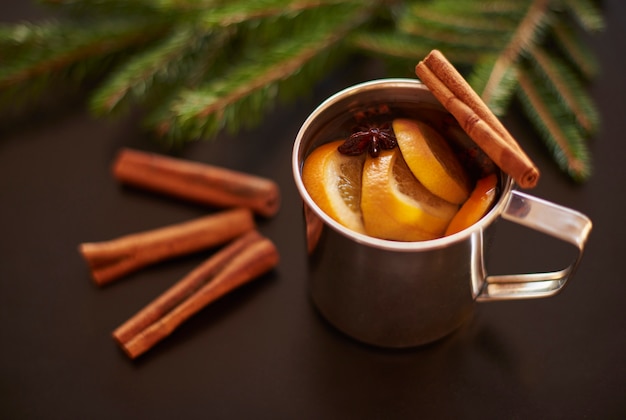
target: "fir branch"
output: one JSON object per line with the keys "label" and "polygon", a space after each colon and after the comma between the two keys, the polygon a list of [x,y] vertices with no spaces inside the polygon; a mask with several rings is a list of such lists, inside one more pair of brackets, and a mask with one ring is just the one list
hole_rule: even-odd
{"label": "fir branch", "polygon": [[[453,45],[469,49],[477,50],[481,53],[498,51],[502,44],[502,34],[493,35],[500,31],[494,26],[483,26],[478,22],[484,18],[476,14],[462,14],[457,10],[441,7],[435,9],[436,5],[447,5],[447,3],[435,3],[432,9],[426,8],[415,5],[406,12],[398,23],[398,30],[424,40],[433,40],[440,45],[440,49],[444,50]],[[482,28],[477,32],[476,27]]]}
{"label": "fir branch", "polygon": [[600,12],[594,3],[589,0],[568,0],[562,2],[567,11],[568,11],[586,32],[598,32],[603,30],[605,26],[604,24],[604,20]]}
{"label": "fir branch", "polygon": [[[185,79],[190,76],[185,69],[187,56],[192,54],[202,43],[198,40],[204,35],[199,33],[192,28],[186,26],[174,30],[172,34],[148,50],[131,59],[121,68],[114,72],[112,76],[93,94],[91,101],[91,108],[98,114],[104,114],[112,112],[131,96],[137,99],[142,98],[157,85],[175,84],[180,79]],[[219,47],[223,42],[218,42],[215,48]],[[158,90],[163,90],[161,85]]]}
{"label": "fir branch", "polygon": [[537,42],[541,29],[547,24],[547,9],[549,5],[549,0],[534,0],[528,10],[524,18],[519,24],[514,34],[503,51],[495,62],[490,76],[485,84],[483,89],[479,92],[485,102],[489,103],[492,97],[496,95],[498,87],[509,71],[510,67],[515,65],[524,49]]}
{"label": "fir branch", "polygon": [[551,96],[551,92],[545,88],[541,88],[541,83],[526,69],[519,69],[518,73],[519,87],[519,96],[527,114],[533,122],[558,165],[576,181],[584,181],[590,175],[591,171],[588,152],[584,144],[584,140],[580,133],[572,123],[553,106],[554,102],[549,102],[545,99]]}
{"label": "fir branch", "polygon": [[360,30],[350,36],[349,41],[354,48],[360,49],[375,55],[381,54],[389,57],[393,57],[405,59],[422,56],[428,50],[415,42],[413,38],[404,34],[399,36],[393,31],[380,31],[374,32],[367,29],[365,30]]}
{"label": "fir branch", "polygon": [[178,16],[187,13],[214,7],[224,3],[224,0],[203,0],[201,1],[191,0],[83,0],[38,0],[63,10],[73,17],[77,17],[81,20],[92,20],[101,15],[105,15],[108,17],[135,17],[139,16],[148,17],[159,17],[157,18]]}
{"label": "fir branch", "polygon": [[[433,3],[431,7],[423,7],[423,3],[417,3],[408,8],[399,26],[402,30],[405,25],[410,28],[415,28],[421,26],[426,26],[443,30],[449,30],[473,37],[479,34],[484,35],[499,36],[510,33],[511,25],[516,23],[524,8],[519,6],[514,9],[498,10],[497,5],[492,2],[471,2],[459,3],[458,1],[440,0]],[[521,1],[517,4],[524,5]]]}
{"label": "fir branch", "polygon": [[403,33],[399,33],[391,31],[380,31],[376,32],[369,30],[361,30],[354,33],[348,40],[353,47],[378,57],[389,57],[405,59],[411,69],[411,75],[416,62],[416,58],[420,57],[424,57],[433,49],[443,49],[448,59],[456,63],[471,64],[475,63],[481,54],[475,50],[471,50],[463,46],[454,45],[444,46],[436,40],[420,39],[414,36]]}
{"label": "fir branch", "polygon": [[25,24],[15,26],[13,39],[14,43],[13,51],[14,55],[6,60],[0,68],[0,89],[27,82],[37,77],[69,69],[76,64],[115,53],[130,47],[145,44],[153,39],[162,32],[162,27],[151,24],[141,25],[134,22],[102,22],[98,25],[80,26],[70,26],[58,23],[50,23],[46,25],[36,26]]}
{"label": "fir branch", "polygon": [[[497,89],[493,89],[489,97],[484,96],[482,98],[492,111],[499,116],[504,116],[509,108],[510,103],[514,96],[517,86],[517,70],[516,66],[508,66],[500,76]],[[494,55],[490,56],[486,56],[479,60],[468,79],[468,82],[476,92],[484,92],[489,81],[492,80],[494,69],[500,56]]]}
{"label": "fir branch", "polygon": [[229,2],[223,6],[203,11],[197,19],[198,23],[200,23],[207,29],[215,27],[223,27],[234,25],[253,20],[271,17],[290,15],[294,15],[305,10],[316,8],[329,5],[350,3],[349,1],[335,0],[303,0],[295,2],[291,0],[258,0],[254,2],[247,1]]}
{"label": "fir branch", "polygon": [[554,96],[559,102],[569,109],[570,113],[581,128],[589,134],[593,134],[597,129],[599,117],[588,96],[584,90],[580,82],[572,72],[555,56],[551,56],[542,48],[535,46],[529,50],[529,56],[535,65],[537,70],[541,72]]}
{"label": "fir branch", "polygon": [[[193,137],[209,136],[233,121],[229,116],[233,107],[240,106],[256,102],[256,106],[248,110],[247,118],[258,115],[260,108],[276,96],[275,84],[300,72],[305,65],[340,41],[356,25],[360,24],[365,17],[360,11],[351,15],[342,14],[335,24],[327,24],[323,30],[313,33],[307,31],[282,42],[246,61],[237,68],[231,70],[228,75],[209,84],[193,90],[183,91],[172,105],[170,118],[158,123],[158,133],[174,142],[182,131]],[[245,104],[244,99],[249,99]]]}
{"label": "fir branch", "polygon": [[583,140],[597,130],[598,114],[582,83],[597,75],[597,63],[580,32],[592,33],[605,27],[602,16],[593,0],[383,0],[369,2],[337,0],[41,0],[60,9],[67,21],[36,24],[0,25],[0,100],[14,108],[15,99],[22,100],[37,88],[54,87],[61,78],[80,84],[87,80],[102,80],[90,98],[93,111],[100,115],[123,110],[132,104],[140,104],[148,116],[144,123],[172,145],[199,138],[211,138],[223,128],[234,130],[259,120],[277,101],[308,91],[313,83],[354,53],[366,53],[383,60],[391,71],[388,76],[413,76],[414,65],[433,49],[440,49],[460,69],[497,115],[505,115],[513,98],[520,98],[528,116],[557,162],[576,180],[589,177],[589,155]]}
{"label": "fir branch", "polygon": [[552,28],[553,38],[561,51],[569,60],[573,64],[573,68],[579,72],[585,79],[590,80],[596,76],[598,72],[597,62],[588,47],[577,37],[575,32],[569,24],[562,20],[558,20]]}

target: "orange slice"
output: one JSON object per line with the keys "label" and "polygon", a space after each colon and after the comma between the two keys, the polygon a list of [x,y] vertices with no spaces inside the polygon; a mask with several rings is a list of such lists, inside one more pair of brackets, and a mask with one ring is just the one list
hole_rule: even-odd
{"label": "orange slice", "polygon": [[478,180],[470,196],[467,200],[461,207],[450,223],[446,230],[445,235],[450,235],[470,227],[484,216],[494,203],[496,196],[498,178],[494,173]]}
{"label": "orange slice", "polygon": [[315,149],[306,159],[303,166],[302,178],[304,185],[311,197],[320,208],[332,218],[346,227],[360,233],[365,233],[360,209],[361,193],[361,180],[364,156],[347,156],[340,153],[337,149],[344,140],[327,143]]}
{"label": "orange slice", "polygon": [[443,235],[448,224],[457,211],[459,207],[436,196],[426,189],[412,174],[403,158],[399,148],[382,151],[378,157],[374,158],[367,156],[363,169],[361,200],[361,208],[365,230],[368,235],[384,239],[403,241],[417,241],[434,239]]}
{"label": "orange slice", "polygon": [[429,190],[434,194],[454,204],[461,204],[467,199],[471,190],[471,185],[469,177],[456,155],[443,137],[429,125],[421,121],[405,119],[395,119],[392,125],[402,154],[408,166],[416,178]]}

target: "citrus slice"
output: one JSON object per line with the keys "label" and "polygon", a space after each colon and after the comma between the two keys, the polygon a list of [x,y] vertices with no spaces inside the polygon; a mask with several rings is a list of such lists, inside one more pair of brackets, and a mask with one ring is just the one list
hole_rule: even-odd
{"label": "citrus slice", "polygon": [[434,194],[454,204],[461,204],[467,199],[471,190],[471,183],[468,175],[455,154],[444,138],[429,125],[421,121],[405,119],[397,119],[392,122],[396,138],[404,159],[416,178],[429,190]]}
{"label": "citrus slice", "polygon": [[450,203],[431,193],[414,177],[403,158],[400,150],[396,149],[382,151],[378,157],[374,158],[367,156],[363,169],[361,200],[361,208],[365,230],[368,235],[384,239],[403,241],[417,241],[434,239],[443,235],[446,228],[452,218],[458,210],[458,206]]}
{"label": "citrus slice", "polygon": [[450,235],[465,229],[475,223],[482,218],[491,207],[495,201],[497,189],[497,177],[494,173],[478,180],[470,196],[467,200],[461,207],[450,223],[446,230],[445,235]]}
{"label": "citrus slice", "polygon": [[338,140],[318,147],[308,156],[304,163],[302,177],[304,185],[311,197],[320,208],[332,218],[344,226],[357,232],[364,233],[363,223],[360,210],[361,192],[361,180],[364,156],[349,156],[341,154],[337,149],[344,140]]}

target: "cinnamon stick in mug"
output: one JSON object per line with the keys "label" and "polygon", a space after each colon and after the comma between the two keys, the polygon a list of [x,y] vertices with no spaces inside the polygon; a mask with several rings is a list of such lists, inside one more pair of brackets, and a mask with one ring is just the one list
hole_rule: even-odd
{"label": "cinnamon stick in mug", "polygon": [[246,173],[206,164],[126,148],[121,150],[113,164],[113,175],[122,183],[206,205],[221,207],[246,207],[265,217],[273,216],[278,210],[280,205],[280,195],[278,186],[272,180]]}
{"label": "cinnamon stick in mug", "polygon": [[416,67],[415,72],[422,81],[445,108],[451,113],[474,142],[505,172],[513,177],[518,185],[524,188],[531,188],[536,185],[540,174],[538,169],[507,130],[479,96],[439,50],[432,50]]}
{"label": "cinnamon stick in mug", "polygon": [[145,266],[174,257],[219,245],[227,242],[255,228],[255,224],[251,210],[244,208],[237,208],[216,213],[189,221],[147,231],[130,234],[111,240],[99,242],[84,243],[79,246],[79,251],[89,265],[94,282],[99,285],[104,285]]}
{"label": "cinnamon stick in mug", "polygon": [[272,242],[255,231],[251,231],[231,243],[215,254],[114,331],[113,337],[130,358],[135,358],[144,353],[170,334],[185,321],[204,307],[224,295],[275,267],[279,259],[278,251]]}

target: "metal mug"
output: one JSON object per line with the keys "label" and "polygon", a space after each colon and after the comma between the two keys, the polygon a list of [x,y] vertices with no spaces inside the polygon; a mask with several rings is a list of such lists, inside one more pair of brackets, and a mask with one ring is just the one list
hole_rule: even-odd
{"label": "metal mug", "polygon": [[[315,305],[328,321],[346,334],[362,342],[382,347],[399,348],[419,346],[442,338],[461,326],[472,314],[476,302],[547,297],[559,293],[572,276],[581,259],[584,247],[592,226],[590,219],[581,213],[515,190],[513,180],[507,175],[501,175],[501,194],[494,206],[481,220],[461,232],[433,240],[417,242],[402,242],[378,239],[349,230],[324,213],[309,196],[301,177],[303,163],[309,152],[321,143],[318,134],[340,115],[365,106],[398,103],[410,103],[443,109],[425,85],[414,79],[381,79],[352,86],[331,96],[316,108],[303,124],[295,140],[292,158],[293,176],[304,205],[307,244],[309,249],[308,268],[310,294]],[[572,244],[577,248],[576,256],[569,266],[554,272],[494,276],[487,273],[485,267],[485,253],[493,236],[495,223],[500,217]]]}

